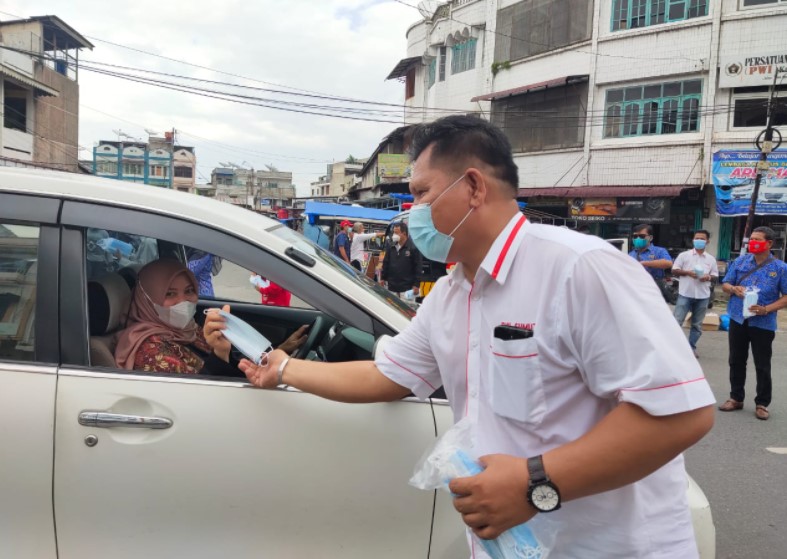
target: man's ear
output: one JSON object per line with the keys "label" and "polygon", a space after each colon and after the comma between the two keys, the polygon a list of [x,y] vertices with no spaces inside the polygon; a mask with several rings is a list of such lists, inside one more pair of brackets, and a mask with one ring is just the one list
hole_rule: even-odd
{"label": "man's ear", "polygon": [[483,174],[478,169],[470,167],[472,168],[467,169],[465,179],[471,189],[471,196],[470,203],[471,207],[476,208],[481,206],[486,201],[489,194],[489,186]]}

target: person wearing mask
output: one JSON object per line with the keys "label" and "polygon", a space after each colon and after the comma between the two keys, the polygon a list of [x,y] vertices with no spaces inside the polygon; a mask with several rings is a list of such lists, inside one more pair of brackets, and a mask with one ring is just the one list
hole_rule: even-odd
{"label": "person wearing mask", "polygon": [[381,274],[381,279],[388,290],[401,297],[411,289],[415,297],[420,294],[420,285],[422,270],[422,255],[408,235],[408,227],[403,221],[393,224],[392,242],[383,259]]}
{"label": "person wearing mask", "polygon": [[347,220],[341,222],[340,227],[341,229],[334,240],[334,254],[349,264],[350,264],[351,244],[350,236],[352,229],[352,224]]}
{"label": "person wearing mask", "polygon": [[[519,175],[506,134],[487,120],[457,114],[413,127],[410,145],[413,170],[409,186],[415,201],[409,215],[410,236],[425,258],[441,262],[458,262],[452,273],[439,280],[407,327],[381,347],[374,362],[323,363],[289,359],[285,352],[273,351],[264,366],[241,360],[240,367],[255,386],[271,389],[283,384],[330,399],[346,402],[394,401],[412,395],[425,400],[443,385],[456,420],[468,418],[483,473],[450,481],[454,506],[475,538],[491,539],[539,514],[546,514],[555,530],[554,557],[668,557],[672,559],[697,559],[698,554],[686,494],[686,474],[681,453],[699,440],[712,428],[714,396],[680,329],[653,284],[634,261],[602,239],[551,226],[529,223],[516,204]],[[475,539],[470,540],[474,558],[486,557]]]}
{"label": "person wearing mask", "polygon": [[[728,338],[729,343],[730,397],[718,408],[724,412],[741,410],[744,406],[747,363],[750,346],[756,373],[755,416],[761,420],[769,419],[769,407],[772,397],[771,358],[773,341],[777,327],[777,311],[787,306],[787,265],[770,253],[776,233],[768,227],[757,227],[752,232],[748,246],[748,252],[732,262],[723,280],[723,291],[729,295],[728,312],[730,319]],[[747,289],[759,289],[757,303],[744,310],[744,301]]]}
{"label": "person wearing mask", "polygon": [[679,324],[682,325],[688,313],[691,312],[691,327],[689,337],[689,342],[695,356],[698,356],[697,349],[697,344],[702,334],[702,324],[707,311],[710,298],[712,294],[711,289],[712,281],[718,278],[718,266],[715,257],[707,252],[706,247],[711,234],[705,230],[697,230],[693,238],[693,249],[685,251],[678,255],[672,268],[672,273],[679,278],[679,297],[673,314]]}
{"label": "person wearing mask", "polygon": [[651,225],[646,224],[636,225],[633,231],[633,250],[628,254],[633,258],[637,260],[655,280],[663,280],[665,276],[665,270],[669,269],[673,266],[673,261],[667,250],[652,244],[653,236],[653,229]]}
{"label": "person wearing mask", "polygon": [[285,307],[289,307],[291,303],[291,293],[280,286],[258,274],[251,274],[250,283],[259,291],[262,297],[261,301],[263,305]]}
{"label": "person wearing mask", "polygon": [[[200,328],[194,319],[198,301],[198,283],[193,273],[179,261],[162,259],[149,263],[140,270],[132,295],[126,328],[120,332],[115,353],[116,366],[123,369],[152,372],[213,375],[218,376],[243,376],[231,361],[229,341],[220,334],[223,322],[211,321],[210,313],[204,329]],[[304,333],[307,327],[302,327],[278,348],[288,352],[296,350],[306,339]],[[225,305],[224,310],[230,312],[230,307]]]}
{"label": "person wearing mask", "polygon": [[356,268],[358,271],[362,271],[365,253],[364,248],[364,242],[373,238],[385,235],[384,231],[380,231],[371,233],[364,233],[364,225],[357,221],[352,228],[353,231],[352,236],[350,256],[352,266]]}

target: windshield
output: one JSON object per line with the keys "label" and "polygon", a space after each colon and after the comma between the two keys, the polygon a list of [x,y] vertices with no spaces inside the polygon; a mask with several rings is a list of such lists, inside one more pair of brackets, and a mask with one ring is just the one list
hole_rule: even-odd
{"label": "windshield", "polygon": [[394,308],[409,319],[415,316],[415,310],[392,293],[367,277],[345,262],[328,251],[317,245],[299,233],[283,225],[278,225],[267,231],[283,239],[302,252],[318,259],[354,280],[357,284]]}

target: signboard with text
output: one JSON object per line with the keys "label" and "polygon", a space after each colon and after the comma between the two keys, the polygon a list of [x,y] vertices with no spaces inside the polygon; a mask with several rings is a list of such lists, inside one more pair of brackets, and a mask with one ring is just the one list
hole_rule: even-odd
{"label": "signboard with text", "polygon": [[[713,154],[713,183],[715,188],[717,213],[722,216],[740,216],[748,214],[757,174],[760,155],[759,150],[743,150],[737,151],[721,150]],[[759,215],[787,215],[787,150],[778,150],[768,155],[767,164],[761,171],[760,188],[755,211]]]}
{"label": "signboard with text", "polygon": [[378,154],[378,173],[381,178],[409,178],[411,174],[411,169],[409,156],[405,154]]}
{"label": "signboard with text", "polygon": [[775,72],[780,71],[777,80],[777,85],[787,83],[787,51],[779,53],[760,53],[720,56],[719,88],[727,88],[761,86],[769,86],[773,84]]}
{"label": "signboard with text", "polygon": [[569,218],[579,221],[646,223],[652,224],[668,223],[670,203],[666,198],[574,198],[569,201]]}

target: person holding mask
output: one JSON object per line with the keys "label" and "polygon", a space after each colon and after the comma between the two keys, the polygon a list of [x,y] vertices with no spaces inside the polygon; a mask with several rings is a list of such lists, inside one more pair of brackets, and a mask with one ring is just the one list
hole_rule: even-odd
{"label": "person holding mask", "polygon": [[688,313],[692,316],[689,342],[695,356],[698,356],[697,349],[697,344],[702,334],[702,324],[708,308],[708,304],[711,296],[711,283],[714,278],[718,278],[718,267],[716,259],[705,250],[711,234],[705,230],[697,230],[693,238],[693,249],[681,253],[676,259],[671,272],[679,278],[679,294],[677,303],[673,314],[679,325],[682,325]]}
{"label": "person holding mask", "polygon": [[385,255],[382,266],[381,277],[387,288],[399,297],[411,289],[414,296],[418,296],[420,292],[420,280],[422,273],[422,255],[408,235],[408,226],[403,222],[399,222],[393,225],[392,243]]}
{"label": "person holding mask", "polygon": [[[723,290],[730,295],[728,310],[730,319],[729,334],[730,397],[718,408],[724,412],[741,410],[744,406],[747,361],[750,345],[756,372],[755,416],[761,420],[768,420],[772,393],[771,362],[772,354],[772,345],[777,327],[777,311],[787,305],[787,265],[770,254],[776,232],[767,227],[757,227],[752,232],[748,246],[748,252],[732,262],[723,280]],[[747,288],[759,288],[757,304],[747,310],[754,316],[744,317],[743,303]]]}
{"label": "person holding mask", "polygon": [[[529,223],[516,204],[519,174],[506,135],[488,121],[468,116],[450,116],[414,127],[410,146],[414,169],[409,186],[415,200],[409,216],[410,236],[425,258],[458,263],[450,275],[440,278],[408,327],[382,347],[375,362],[319,363],[290,359],[283,352],[273,351],[265,367],[243,360],[239,366],[255,386],[271,389],[281,384],[343,402],[394,401],[412,394],[425,400],[442,384],[457,421],[466,416],[471,423],[483,473],[450,481],[455,507],[475,536],[489,540],[539,514],[554,514],[555,557],[653,557],[654,553],[673,559],[697,559],[697,550],[686,495],[686,476],[681,453],[704,436],[713,425],[713,394],[678,327],[655,287],[638,265],[600,238],[550,226]],[[550,494],[544,501],[532,497],[534,492]],[[485,556],[474,541],[473,556]]]}
{"label": "person holding mask", "polygon": [[[140,270],[129,308],[127,327],[120,332],[115,354],[116,364],[121,369],[154,372],[243,377],[242,373],[231,362],[230,354],[231,344],[221,333],[224,321],[211,320],[210,312],[203,331],[194,320],[198,299],[198,283],[193,273],[179,261],[162,259],[149,263]],[[305,340],[306,327],[302,327],[278,348],[288,352],[295,351]],[[231,308],[227,304],[223,310],[229,312]]]}
{"label": "person holding mask", "polygon": [[334,240],[334,254],[349,264],[350,264],[351,245],[350,236],[352,225],[350,222],[345,220],[340,225],[341,229]]}
{"label": "person holding mask", "polygon": [[384,231],[380,231],[366,234],[364,231],[364,225],[357,221],[352,228],[353,232],[352,237],[350,255],[351,265],[359,271],[362,271],[365,252],[364,249],[364,244],[367,240],[385,235]]}

